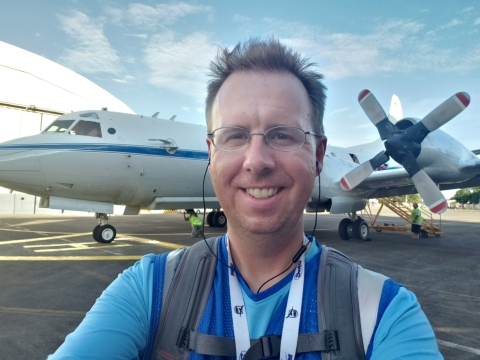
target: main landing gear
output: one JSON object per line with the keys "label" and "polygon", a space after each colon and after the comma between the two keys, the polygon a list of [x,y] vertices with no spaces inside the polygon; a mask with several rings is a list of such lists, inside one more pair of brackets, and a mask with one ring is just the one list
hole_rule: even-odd
{"label": "main landing gear", "polygon": [[96,213],[96,217],[99,223],[93,230],[92,235],[95,241],[102,243],[111,243],[115,239],[116,235],[116,230],[113,226],[108,224],[109,215],[102,213]]}
{"label": "main landing gear", "polygon": [[225,227],[227,222],[227,219],[223,211],[217,210],[211,212],[207,214],[206,220],[207,224],[211,227]]}
{"label": "main landing gear", "polygon": [[357,213],[349,213],[349,218],[345,218],[340,221],[338,230],[340,238],[343,240],[358,239],[364,241],[368,241],[369,231],[369,227],[367,222],[360,217],[355,214]]}

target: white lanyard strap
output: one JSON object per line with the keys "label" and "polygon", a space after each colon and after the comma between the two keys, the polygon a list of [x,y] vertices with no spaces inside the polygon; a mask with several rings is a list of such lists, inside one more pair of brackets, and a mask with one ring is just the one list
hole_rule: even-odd
{"label": "white lanyard strap", "polygon": [[226,244],[228,255],[228,260],[230,268],[229,271],[229,286],[231,302],[231,307],[234,331],[235,341],[237,360],[241,360],[246,352],[250,347],[250,339],[246,311],[242,293],[234,266],[229,249],[228,235],[226,239]]}
{"label": "white lanyard strap", "polygon": [[[280,351],[280,360],[294,360],[295,356],[298,338],[303,294],[305,266],[305,254],[303,253],[296,265],[289,293],[282,332],[282,337]],[[246,310],[241,289],[230,253],[228,235],[226,236],[226,246],[228,254],[228,259],[230,267],[229,272],[229,284],[231,303],[231,307],[234,330],[237,360],[241,360],[250,346],[250,340]],[[304,236],[304,245],[308,244],[309,240]]]}

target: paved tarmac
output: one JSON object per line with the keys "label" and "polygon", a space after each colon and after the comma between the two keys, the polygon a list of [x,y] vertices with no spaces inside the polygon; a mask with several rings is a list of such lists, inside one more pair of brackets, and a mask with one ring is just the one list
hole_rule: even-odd
{"label": "paved tarmac", "polygon": [[[96,223],[92,217],[48,216],[0,216],[0,359],[44,359],[62,343],[66,335],[75,329],[102,291],[124,270],[145,254],[166,252],[175,248],[191,245],[196,239],[190,238],[190,224],[184,221],[181,214],[146,214],[137,216],[112,217],[109,222],[117,228],[117,238],[112,244],[99,244],[93,241],[91,231]],[[337,227],[343,216],[319,213],[316,235],[321,242],[342,251],[364,267],[391,277],[415,292],[436,333],[444,359],[480,359],[480,211],[448,210],[442,218],[442,236],[423,239],[410,239],[410,233],[398,232],[370,232],[371,242],[343,241],[338,238]],[[405,224],[401,220],[386,212],[376,223]],[[306,214],[305,229],[311,231],[315,215]],[[223,233],[225,229],[207,228],[206,235],[213,236]]]}

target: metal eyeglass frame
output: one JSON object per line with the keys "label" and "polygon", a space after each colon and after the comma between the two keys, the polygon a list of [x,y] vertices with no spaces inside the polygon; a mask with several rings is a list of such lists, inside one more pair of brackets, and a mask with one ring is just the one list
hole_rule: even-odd
{"label": "metal eyeglass frame", "polygon": [[[212,144],[218,149],[222,151],[228,152],[232,152],[239,151],[246,148],[251,143],[252,139],[252,135],[262,135],[265,143],[271,148],[277,151],[284,152],[290,152],[298,149],[302,147],[305,143],[308,135],[312,135],[319,139],[324,138],[324,135],[318,135],[310,131],[305,131],[301,128],[289,126],[276,126],[269,129],[264,133],[249,133],[245,128],[239,127],[221,127],[214,130],[210,133],[207,133],[207,136],[211,137]],[[271,145],[267,138],[267,135],[269,131],[280,128],[291,128],[301,130],[305,135],[303,143],[299,146],[293,149],[286,150],[278,149]],[[218,147],[215,143],[213,134],[220,129],[239,129],[245,131],[249,136],[249,138],[245,145],[238,149],[230,150],[223,149]]]}

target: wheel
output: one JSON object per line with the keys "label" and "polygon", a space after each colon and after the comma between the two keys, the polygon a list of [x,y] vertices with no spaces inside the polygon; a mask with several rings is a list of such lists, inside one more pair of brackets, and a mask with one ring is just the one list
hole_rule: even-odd
{"label": "wheel", "polygon": [[360,218],[358,218],[354,223],[353,221],[352,232],[352,237],[356,239],[360,239],[364,241],[368,240],[369,232],[369,227],[366,221]]}
{"label": "wheel", "polygon": [[340,238],[343,240],[349,240],[352,234],[352,222],[349,218],[345,218],[340,221],[338,230]]}
{"label": "wheel", "polygon": [[427,231],[423,230],[421,230],[420,233],[420,237],[423,238],[428,238],[429,235]]}
{"label": "wheel", "polygon": [[382,229],[375,228],[376,232],[382,232]]}
{"label": "wheel", "polygon": [[215,212],[213,219],[213,222],[214,226],[219,227],[225,227],[226,223],[227,223],[227,219],[224,213],[225,212],[219,211],[221,212]]}
{"label": "wheel", "polygon": [[206,220],[207,224],[211,227],[214,227],[213,218],[215,213],[213,212],[211,212],[207,214]]}
{"label": "wheel", "polygon": [[100,226],[97,230],[96,234],[97,238],[97,241],[101,243],[110,243],[115,239],[116,233],[116,229],[111,225],[105,224],[107,225]]}
{"label": "wheel", "polygon": [[100,226],[101,225],[96,225],[98,226],[95,226],[92,232],[92,236],[94,240],[98,242],[97,237],[97,232]]}

